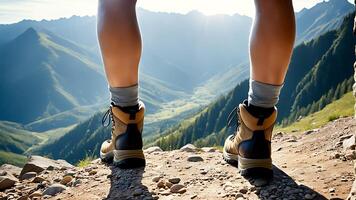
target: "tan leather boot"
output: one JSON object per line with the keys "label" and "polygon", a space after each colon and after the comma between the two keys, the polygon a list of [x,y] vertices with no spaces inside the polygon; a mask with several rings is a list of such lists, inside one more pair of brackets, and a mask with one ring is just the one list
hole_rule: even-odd
{"label": "tan leather boot", "polygon": [[255,176],[272,177],[271,141],[272,132],[277,116],[277,109],[275,108],[271,115],[267,117],[256,117],[248,112],[246,103],[238,105],[237,113],[239,121],[239,127],[235,134],[228,136],[225,142],[223,152],[223,157],[228,163],[238,165],[241,174],[245,176]]}
{"label": "tan leather boot", "polygon": [[142,134],[144,119],[144,112],[145,108],[143,103],[140,102],[138,111],[132,111],[129,113],[124,112],[118,107],[112,105],[107,113],[111,118],[113,124],[112,125],[111,139],[107,140],[103,142],[101,147],[100,154],[101,159],[105,162],[110,162],[112,159],[114,164],[115,165],[121,168],[132,168],[145,166],[145,158],[142,149],[143,145],[142,140]]}

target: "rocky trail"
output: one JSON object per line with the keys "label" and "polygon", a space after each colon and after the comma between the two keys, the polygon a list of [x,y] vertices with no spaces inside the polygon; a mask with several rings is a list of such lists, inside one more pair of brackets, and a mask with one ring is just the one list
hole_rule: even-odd
{"label": "rocky trail", "polygon": [[222,158],[221,152],[212,148],[197,149],[192,145],[187,145],[179,150],[169,151],[163,151],[157,147],[152,147],[146,150],[147,165],[145,168],[125,170],[103,164],[98,160],[94,160],[90,165],[81,168],[75,167],[64,161],[56,161],[34,155],[22,169],[9,165],[0,166],[0,199],[102,199],[241,199],[331,199],[356,199],[356,185],[351,190],[355,177],[354,161],[356,157],[355,145],[356,123],[352,118],[340,118],[319,129],[305,132],[283,133],[276,133],[273,137],[274,180],[266,186],[263,180],[249,181],[240,176],[237,168],[226,163]]}

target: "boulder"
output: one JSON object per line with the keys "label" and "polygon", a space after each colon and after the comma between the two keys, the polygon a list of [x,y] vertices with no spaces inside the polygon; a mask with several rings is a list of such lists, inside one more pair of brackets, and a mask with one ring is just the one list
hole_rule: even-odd
{"label": "boulder", "polygon": [[155,152],[162,152],[163,151],[160,147],[156,146],[152,147],[150,147],[144,150],[144,152],[149,154]]}
{"label": "boulder", "polygon": [[9,174],[11,174],[16,177],[18,177],[20,174],[22,169],[16,166],[8,164],[3,164],[2,166],[1,164],[0,171],[5,171]]}
{"label": "boulder", "polygon": [[189,152],[193,152],[197,151],[197,149],[194,145],[190,144],[188,144],[180,148],[181,151]]}
{"label": "boulder", "polygon": [[54,168],[55,169],[69,168],[73,168],[74,166],[63,160],[54,160],[47,158],[39,156],[31,156],[28,161],[23,168],[20,174],[20,176],[28,172],[34,172],[39,173],[50,167],[50,166]]}
{"label": "boulder", "polygon": [[0,176],[0,191],[11,188],[12,187],[13,187],[18,180],[17,178],[10,174],[7,174],[3,176]]}

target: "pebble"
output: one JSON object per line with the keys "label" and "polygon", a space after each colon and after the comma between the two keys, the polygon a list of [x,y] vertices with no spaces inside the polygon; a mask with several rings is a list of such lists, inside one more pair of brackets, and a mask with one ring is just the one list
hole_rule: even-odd
{"label": "pebble", "polygon": [[41,183],[46,180],[44,179],[46,178],[44,178],[40,176],[36,176],[33,180],[32,182],[35,183]]}
{"label": "pebble", "polygon": [[59,193],[60,193],[65,190],[66,190],[66,187],[64,185],[60,184],[54,184],[50,186],[41,194],[46,195],[54,196]]}
{"label": "pebble", "polygon": [[175,193],[181,193],[181,192],[184,193],[186,191],[183,192],[182,189],[184,189],[184,185],[179,184],[175,184],[170,188],[170,192]]}
{"label": "pebble", "polygon": [[28,172],[26,173],[21,176],[21,180],[27,180],[33,178],[37,176],[37,173],[35,172]]}
{"label": "pebble", "polygon": [[197,155],[190,155],[189,157],[188,155],[187,161],[192,162],[199,162],[203,161],[203,158],[201,156]]}
{"label": "pebble", "polygon": [[154,177],[152,178],[152,182],[157,182],[162,178],[159,176]]}
{"label": "pebble", "polygon": [[329,193],[334,193],[335,192],[335,188],[329,188]]}
{"label": "pebble", "polygon": [[165,181],[164,180],[160,180],[157,184],[157,187],[160,188],[164,188],[165,186]]}
{"label": "pebble", "polygon": [[168,181],[173,184],[177,184],[182,180],[180,178],[176,177],[172,178],[171,177]]}
{"label": "pebble", "polygon": [[240,193],[245,194],[249,191],[245,188],[241,188],[239,191]]}
{"label": "pebble", "polygon": [[66,185],[72,181],[73,179],[73,177],[69,175],[65,176],[63,178],[60,182],[62,185]]}
{"label": "pebble", "polygon": [[171,188],[173,184],[174,183],[168,182],[166,182],[165,185],[166,187]]}
{"label": "pebble", "polygon": [[89,173],[89,175],[93,175],[97,174],[97,171],[95,170],[91,170]]}

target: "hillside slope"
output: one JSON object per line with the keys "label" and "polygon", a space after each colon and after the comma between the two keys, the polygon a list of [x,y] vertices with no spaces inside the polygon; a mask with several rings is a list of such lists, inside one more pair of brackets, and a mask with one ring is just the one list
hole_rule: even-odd
{"label": "hillside slope", "polygon": [[[94,63],[86,56],[77,51],[82,50],[74,45],[70,46],[65,40],[44,33],[40,33],[30,27],[27,31],[12,41],[0,46],[0,64],[2,72],[0,76],[0,93],[2,97],[0,105],[0,120],[4,120],[23,123],[24,124],[32,122],[41,117],[46,117],[64,111],[68,110],[80,105],[86,105],[95,103],[102,100],[106,95],[106,81],[98,64]],[[91,88],[91,90],[86,89]]]}
{"label": "hillside slope", "polygon": [[342,24],[343,18],[349,14],[354,11],[354,7],[351,3],[346,0],[331,0],[327,1],[324,1],[317,4],[309,9],[304,8],[300,12],[296,13],[297,40],[297,44],[299,44],[315,38],[331,30],[337,29]]}

